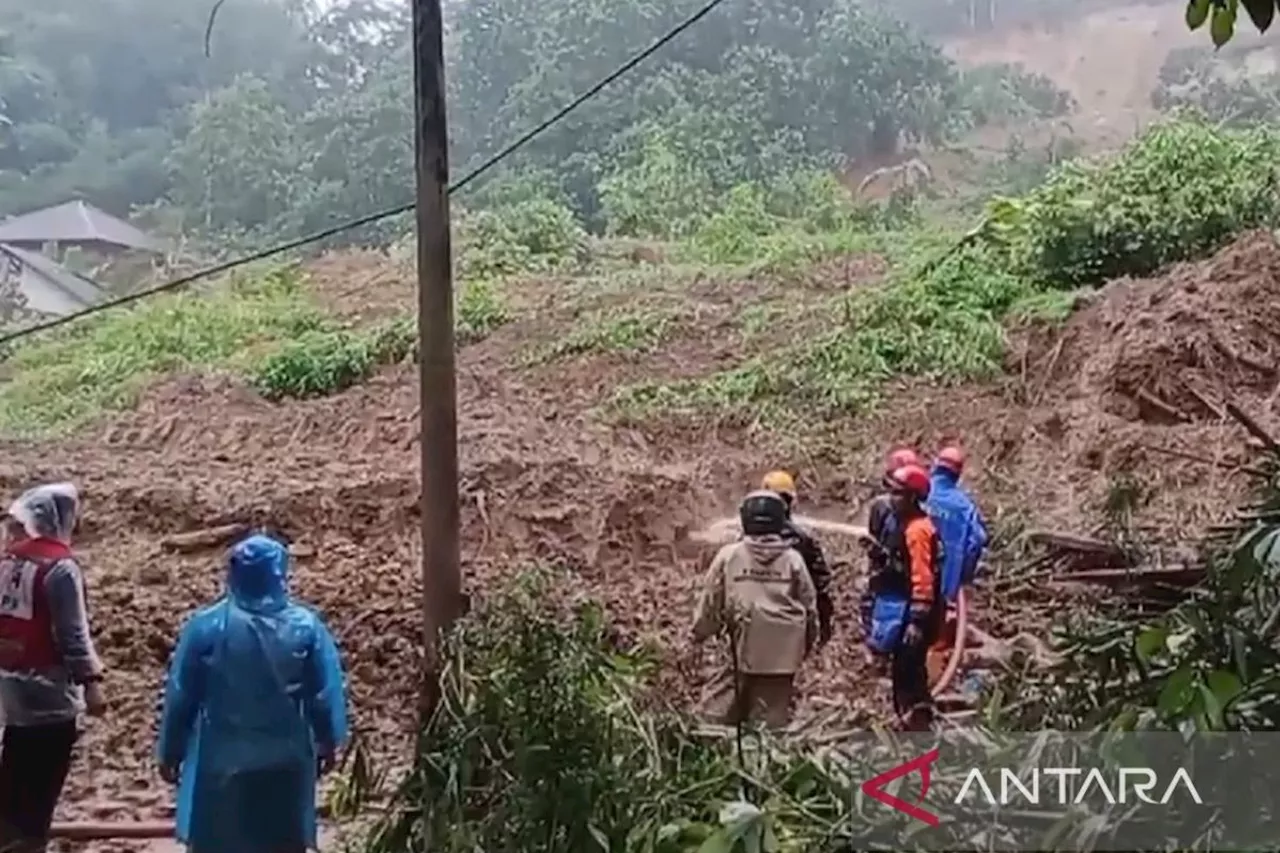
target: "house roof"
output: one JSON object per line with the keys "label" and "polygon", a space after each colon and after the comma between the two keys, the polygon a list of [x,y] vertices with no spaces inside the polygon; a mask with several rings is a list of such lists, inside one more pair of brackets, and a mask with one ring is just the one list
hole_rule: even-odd
{"label": "house roof", "polygon": [[75,300],[86,306],[98,303],[107,296],[105,291],[93,281],[77,274],[58,264],[43,254],[22,249],[12,245],[0,243],[0,252],[15,258],[19,261],[37,272],[52,285],[63,291]]}
{"label": "house roof", "polygon": [[128,223],[96,208],[80,199],[5,219],[0,224],[0,243],[87,243],[96,242],[158,253],[160,247],[156,240]]}

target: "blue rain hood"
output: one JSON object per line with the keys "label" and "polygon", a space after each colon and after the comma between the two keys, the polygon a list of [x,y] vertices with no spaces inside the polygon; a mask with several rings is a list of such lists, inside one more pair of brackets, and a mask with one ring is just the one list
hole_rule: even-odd
{"label": "blue rain hood", "polygon": [[289,603],[288,584],[289,555],[285,546],[269,536],[258,534],[246,538],[232,548],[228,562],[227,581],[229,595],[236,605],[252,612],[264,613],[282,609]]}

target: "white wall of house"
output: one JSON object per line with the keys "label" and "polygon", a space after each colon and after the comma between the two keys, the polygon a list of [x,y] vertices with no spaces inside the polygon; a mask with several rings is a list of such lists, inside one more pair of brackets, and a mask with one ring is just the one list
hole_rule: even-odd
{"label": "white wall of house", "polygon": [[65,315],[84,308],[84,304],[51,283],[41,274],[30,267],[22,265],[18,286],[26,298],[28,309],[46,314]]}

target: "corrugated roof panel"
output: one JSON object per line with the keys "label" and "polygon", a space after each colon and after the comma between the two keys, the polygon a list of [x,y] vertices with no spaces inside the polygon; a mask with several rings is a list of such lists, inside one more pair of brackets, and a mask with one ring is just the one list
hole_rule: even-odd
{"label": "corrugated roof panel", "polygon": [[76,200],[7,219],[0,223],[0,243],[79,243],[98,242],[158,253],[161,248],[156,240],[133,226],[80,200]]}

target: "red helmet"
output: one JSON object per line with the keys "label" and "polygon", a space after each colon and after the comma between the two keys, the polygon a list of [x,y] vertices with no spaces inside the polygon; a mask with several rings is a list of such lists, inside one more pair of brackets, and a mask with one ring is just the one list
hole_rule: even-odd
{"label": "red helmet", "polygon": [[959,475],[963,472],[965,461],[965,455],[962,449],[957,446],[952,445],[944,447],[940,450],[935,461],[938,466],[945,468]]}
{"label": "red helmet", "polygon": [[885,471],[886,476],[890,476],[895,471],[906,466],[924,467],[923,463],[918,454],[909,447],[901,447],[891,451],[886,458]]}
{"label": "red helmet", "polygon": [[928,498],[930,490],[930,478],[924,468],[918,465],[905,465],[893,471],[889,478],[894,491],[910,493],[922,501]]}

